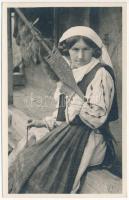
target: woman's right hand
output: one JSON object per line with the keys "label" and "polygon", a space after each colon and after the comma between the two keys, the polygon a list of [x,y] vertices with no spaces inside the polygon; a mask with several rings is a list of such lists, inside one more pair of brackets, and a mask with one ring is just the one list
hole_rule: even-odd
{"label": "woman's right hand", "polygon": [[44,127],[46,127],[46,125],[43,120],[39,120],[29,119],[27,125],[28,130],[29,129],[33,127],[39,128]]}

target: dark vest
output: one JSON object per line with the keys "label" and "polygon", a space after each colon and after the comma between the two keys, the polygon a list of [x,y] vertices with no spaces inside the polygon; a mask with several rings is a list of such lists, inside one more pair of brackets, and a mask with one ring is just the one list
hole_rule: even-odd
{"label": "dark vest", "polygon": [[[110,121],[113,121],[118,119],[118,111],[117,96],[116,92],[115,79],[113,70],[107,65],[103,65],[99,63],[99,64],[96,65],[90,72],[86,74],[80,82],[78,82],[78,85],[80,89],[81,89],[84,94],[85,94],[86,91],[88,86],[92,80],[93,80],[95,76],[97,71],[101,68],[104,67],[110,74],[114,82],[115,89],[114,96],[110,112],[106,121],[105,124]],[[65,121],[65,107],[66,109],[65,95],[63,94],[60,95],[59,103],[59,107],[57,117],[57,121]],[[75,120],[74,118],[74,123],[79,123],[81,125],[83,124],[82,120],[80,123],[80,119],[79,116],[76,116]]]}

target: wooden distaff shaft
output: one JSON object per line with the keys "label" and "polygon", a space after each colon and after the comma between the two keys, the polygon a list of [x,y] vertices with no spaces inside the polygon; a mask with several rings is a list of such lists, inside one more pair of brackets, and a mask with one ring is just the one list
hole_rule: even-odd
{"label": "wooden distaff shaft", "polygon": [[74,91],[83,99],[84,99],[84,95],[80,89],[77,85],[75,80],[73,76],[72,70],[71,69],[67,63],[64,59],[61,54],[57,48],[54,48],[52,51],[39,35],[34,29],[33,27],[21,11],[17,8],[15,8],[16,12],[23,21],[27,27],[28,27],[31,32],[35,37],[42,45],[46,50],[48,52],[48,56],[44,58],[49,65],[50,67],[54,72],[63,84],[64,84]]}
{"label": "wooden distaff shaft", "polygon": [[39,37],[38,33],[34,30],[33,26],[27,19],[24,15],[20,10],[21,9],[15,8],[16,13],[17,13],[22,20],[29,29],[31,32],[34,37],[35,35],[35,39],[36,38],[42,43],[43,47],[47,50],[48,54],[51,53],[51,50],[48,46],[43,40],[41,42],[41,37]]}

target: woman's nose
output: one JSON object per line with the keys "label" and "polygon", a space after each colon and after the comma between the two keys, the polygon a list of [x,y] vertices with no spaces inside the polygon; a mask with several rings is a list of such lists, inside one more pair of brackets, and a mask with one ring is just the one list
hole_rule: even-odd
{"label": "woman's nose", "polygon": [[79,60],[80,59],[83,58],[83,54],[82,50],[79,50],[78,55]]}

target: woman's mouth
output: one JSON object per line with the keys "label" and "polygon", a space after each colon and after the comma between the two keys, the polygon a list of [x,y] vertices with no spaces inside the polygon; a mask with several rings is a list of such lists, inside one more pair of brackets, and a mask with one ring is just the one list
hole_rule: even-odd
{"label": "woman's mouth", "polygon": [[81,61],[75,61],[76,66],[77,65],[81,65],[81,66],[85,64],[87,62]]}

